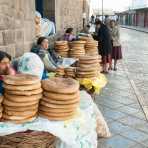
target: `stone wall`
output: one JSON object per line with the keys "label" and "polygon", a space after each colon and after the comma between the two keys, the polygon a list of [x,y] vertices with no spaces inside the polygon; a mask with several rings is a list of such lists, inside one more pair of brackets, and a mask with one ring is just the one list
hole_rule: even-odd
{"label": "stone wall", "polygon": [[34,25],[35,4],[35,1],[33,0],[0,0],[0,50],[6,51],[7,52],[13,56],[13,57],[22,55],[25,52],[30,50],[30,48],[35,36]]}
{"label": "stone wall", "polygon": [[62,32],[62,33],[64,32],[66,28],[71,27],[72,27],[76,30],[74,31],[81,30],[83,26],[83,0],[56,0],[55,17],[56,15],[56,24],[57,32]]}

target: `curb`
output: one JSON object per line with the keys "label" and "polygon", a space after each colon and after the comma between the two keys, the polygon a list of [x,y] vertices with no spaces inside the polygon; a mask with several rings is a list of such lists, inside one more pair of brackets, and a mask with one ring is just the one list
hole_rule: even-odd
{"label": "curb", "polygon": [[144,103],[144,99],[146,98],[143,97],[138,89],[135,84],[132,78],[130,77],[128,69],[125,62],[122,61],[122,65],[124,69],[128,79],[129,80],[131,85],[133,89],[137,99],[142,109],[146,119],[148,122],[148,106],[145,106]]}
{"label": "curb", "polygon": [[123,28],[129,29],[141,32],[146,33],[148,33],[148,31],[146,31],[134,28],[126,26],[120,26]]}

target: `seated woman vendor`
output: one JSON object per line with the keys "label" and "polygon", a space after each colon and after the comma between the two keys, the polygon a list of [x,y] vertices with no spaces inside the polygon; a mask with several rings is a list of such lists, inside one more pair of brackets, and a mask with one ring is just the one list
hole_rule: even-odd
{"label": "seated woman vendor", "polygon": [[49,45],[48,40],[46,37],[40,37],[37,42],[37,47],[35,50],[34,47],[31,51],[39,55],[39,56],[43,62],[44,64],[45,70],[49,72],[55,72],[58,67],[63,67],[67,66],[67,67],[75,63],[76,61],[75,59],[69,58],[63,58],[57,55],[55,51],[53,50],[47,50],[49,49]]}
{"label": "seated woman vendor", "polygon": [[1,51],[0,52],[0,93],[2,94],[3,93],[3,89],[2,85],[3,81],[3,77],[6,75],[15,75],[15,71],[11,66],[11,56],[5,52]]}
{"label": "seated woman vendor", "polygon": [[65,33],[64,36],[64,40],[68,41],[72,41],[76,40],[76,36],[74,36],[73,32],[73,28],[68,28]]}
{"label": "seated woman vendor", "polygon": [[59,61],[59,58],[53,50],[47,50],[49,49],[49,45],[48,40],[46,37],[40,37],[37,41],[37,47],[35,50],[34,48],[30,51],[33,52],[39,55],[39,56],[43,62],[46,70],[49,72],[53,72],[55,71],[57,66],[57,62]]}

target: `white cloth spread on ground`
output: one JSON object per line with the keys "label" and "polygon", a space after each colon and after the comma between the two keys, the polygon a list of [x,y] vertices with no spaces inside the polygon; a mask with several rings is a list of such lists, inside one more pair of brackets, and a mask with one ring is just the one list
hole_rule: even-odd
{"label": "white cloth spread on ground", "polygon": [[9,122],[3,123],[2,121],[0,124],[0,136],[8,135],[14,133],[19,132],[23,132],[28,130],[41,131],[45,131],[51,133],[59,138],[56,148],[97,148],[97,130],[96,132],[97,124],[97,118],[100,128],[99,133],[98,131],[99,136],[107,137],[110,136],[110,133],[106,123],[102,115],[98,109],[96,105],[91,98],[89,94],[88,95],[85,91],[81,91],[80,94],[81,98],[80,105],[80,109],[78,109],[78,112],[74,119],[66,121],[50,121],[46,119],[38,117],[35,121],[28,123],[17,125],[18,124],[13,124]]}

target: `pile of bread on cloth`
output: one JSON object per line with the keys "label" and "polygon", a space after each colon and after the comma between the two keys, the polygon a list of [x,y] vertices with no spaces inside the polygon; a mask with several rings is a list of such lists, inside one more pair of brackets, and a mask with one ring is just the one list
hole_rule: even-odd
{"label": "pile of bread on cloth", "polygon": [[79,83],[75,80],[71,78],[63,78],[55,77],[50,79],[44,80],[41,83],[39,78],[35,76],[23,74],[18,74],[14,76],[6,76],[4,79],[4,96],[0,96],[0,117],[2,117],[2,121],[10,121],[16,123],[23,123],[27,122],[32,121],[39,115],[48,119],[56,121],[70,119],[74,117],[78,108],[80,99],[79,90]]}

